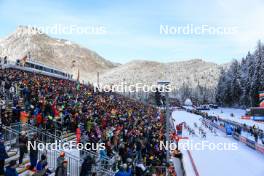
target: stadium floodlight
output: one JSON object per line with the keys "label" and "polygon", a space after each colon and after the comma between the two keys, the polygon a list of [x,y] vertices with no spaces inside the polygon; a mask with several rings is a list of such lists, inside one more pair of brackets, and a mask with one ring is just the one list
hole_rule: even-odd
{"label": "stadium floodlight", "polygon": [[[169,132],[170,132],[169,127],[170,118],[169,105],[169,96],[167,90],[165,93],[165,98],[166,104],[165,102],[166,116],[166,136],[165,134],[166,138],[166,143],[167,141],[170,145],[170,141]],[[158,81],[157,84],[160,85],[164,85],[166,86],[170,84],[170,82],[168,81]],[[166,153],[166,161],[169,162],[169,150],[167,150]]]}

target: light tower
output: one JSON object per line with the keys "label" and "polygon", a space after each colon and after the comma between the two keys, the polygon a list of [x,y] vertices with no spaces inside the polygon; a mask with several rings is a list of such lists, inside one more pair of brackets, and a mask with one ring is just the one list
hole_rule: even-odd
{"label": "light tower", "polygon": [[[165,98],[166,104],[165,104],[166,120],[166,132],[165,136],[166,138],[166,142],[168,142],[168,146],[170,144],[170,140],[169,131],[170,133],[169,126],[170,113],[169,108],[169,97],[168,90],[164,90],[165,92]],[[158,81],[158,85],[161,85],[165,87],[166,85],[166,87],[171,83],[168,81]],[[166,153],[166,160],[168,163],[169,159],[169,150],[167,150]]]}

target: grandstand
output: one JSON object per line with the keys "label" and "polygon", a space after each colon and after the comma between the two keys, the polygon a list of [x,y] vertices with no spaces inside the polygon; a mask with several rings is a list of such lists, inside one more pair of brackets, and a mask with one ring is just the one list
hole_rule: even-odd
{"label": "grandstand", "polygon": [[[26,71],[33,72],[45,75],[59,78],[64,79],[73,79],[73,75],[66,72],[62,70],[48,66],[45,65],[35,60],[30,58],[25,60],[21,60],[17,59],[16,62],[9,60],[5,60],[3,57],[3,61],[0,61],[0,65],[4,68],[12,68]],[[0,60],[2,60],[1,57]]]}
{"label": "grandstand", "polygon": [[[84,175],[88,173],[93,173],[99,175],[113,175],[117,172],[132,172],[136,175],[140,175],[144,172],[147,175],[157,174],[158,175],[165,175],[166,166],[166,152],[156,148],[160,141],[165,140],[164,133],[164,117],[163,112],[152,106],[149,106],[115,93],[107,92],[95,92],[91,85],[80,84],[76,81],[72,79],[72,75],[57,69],[49,67],[43,64],[32,61],[28,61],[23,64],[18,62],[14,63],[10,62],[1,62],[0,76],[2,81],[0,94],[2,102],[1,107],[1,133],[8,156],[5,159],[5,168],[13,166],[13,161],[21,160],[21,164],[14,167],[19,175],[26,175],[41,172],[33,161],[34,150],[24,151],[20,148],[23,144],[23,135],[28,142],[33,140],[45,144],[60,141],[60,145],[73,141],[80,143],[105,143],[105,150],[80,150],[75,149],[67,150],[62,150],[58,148],[55,150],[37,150],[37,159],[39,162],[44,154],[46,157],[47,168],[41,168],[47,173],[55,174],[59,164],[57,160],[61,152],[65,153],[64,161],[67,161],[67,175]],[[174,175],[172,170],[170,175]]]}

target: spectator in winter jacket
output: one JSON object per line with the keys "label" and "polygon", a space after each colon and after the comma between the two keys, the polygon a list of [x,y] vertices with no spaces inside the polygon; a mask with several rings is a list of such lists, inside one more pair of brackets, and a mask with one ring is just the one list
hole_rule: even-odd
{"label": "spectator in winter jacket", "polygon": [[0,175],[3,175],[4,173],[4,171],[5,159],[8,158],[8,155],[5,148],[4,144],[4,140],[2,139],[0,139]]}
{"label": "spectator in winter jacket", "polygon": [[16,106],[13,110],[12,122],[14,123],[19,121],[20,119],[20,117],[21,109],[19,105],[16,105]]}
{"label": "spectator in winter jacket", "polygon": [[56,169],[55,176],[67,176],[67,166],[68,162],[67,161],[63,161],[63,164],[57,167]]}
{"label": "spectator in winter jacket", "polygon": [[47,176],[52,173],[48,168],[48,165],[46,155],[42,154],[41,157],[41,159],[38,163],[36,167],[36,173],[32,176]]}
{"label": "spectator in winter jacket", "polygon": [[92,168],[95,163],[94,159],[90,156],[88,155],[85,159],[81,167],[81,171],[80,176],[88,176],[92,175]]}
{"label": "spectator in winter jacket", "polygon": [[24,155],[24,154],[28,152],[27,149],[28,137],[27,139],[26,132],[24,131],[22,131],[20,136],[19,137],[19,148],[20,152],[19,159],[19,164],[21,165],[23,161]]}
{"label": "spectator in winter jacket", "polygon": [[50,172],[48,168],[48,163],[46,163],[48,162],[44,163],[43,168],[41,171],[36,172],[31,176],[49,176],[47,175],[51,174],[51,170]]}
{"label": "spectator in winter jacket", "polygon": [[57,159],[57,167],[61,166],[63,163],[65,159],[65,152],[61,152],[59,157]]}
{"label": "spectator in winter jacket", "polygon": [[143,163],[143,160],[140,160],[138,164],[136,165],[135,174],[137,176],[142,176],[146,170],[146,168]]}
{"label": "spectator in winter jacket", "polygon": [[9,166],[6,167],[6,169],[5,176],[18,176],[18,174],[16,170],[16,160],[12,160],[12,162],[11,160]]}
{"label": "spectator in winter jacket", "polygon": [[47,160],[46,156],[42,154],[41,156],[41,160],[37,163],[36,170],[38,172],[42,171],[45,167],[46,164],[47,166]]}
{"label": "spectator in winter jacket", "polygon": [[125,164],[123,164],[119,171],[114,175],[117,176],[132,176],[131,170],[130,167],[127,171],[127,165]]}
{"label": "spectator in winter jacket", "polygon": [[[38,150],[37,146],[36,149],[34,148],[30,145],[30,154],[29,152],[30,160],[30,164],[31,164],[29,169],[33,170],[36,166],[37,164],[38,154]],[[30,141],[33,146],[35,141],[36,143],[37,137],[36,133],[31,140],[32,141]]]}
{"label": "spectator in winter jacket", "polygon": [[103,160],[108,159],[107,153],[106,150],[107,149],[103,149],[99,151],[100,160]]}

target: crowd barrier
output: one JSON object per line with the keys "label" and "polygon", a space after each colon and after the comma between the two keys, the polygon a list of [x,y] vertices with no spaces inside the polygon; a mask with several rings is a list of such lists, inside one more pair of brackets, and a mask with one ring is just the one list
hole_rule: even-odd
{"label": "crowd barrier", "polygon": [[[251,148],[255,150],[260,152],[260,153],[264,154],[264,146],[256,142],[245,137],[240,135],[239,133],[235,132],[233,132],[232,137],[237,140],[245,144]],[[225,133],[226,133],[225,128],[222,126],[215,123],[211,121],[206,119],[207,120],[205,120],[207,124],[209,124],[214,127],[220,130]]]}
{"label": "crowd barrier", "polygon": [[[99,154],[91,151],[81,151],[83,153],[80,153],[80,151],[76,151],[78,153],[82,155],[82,157],[73,155],[73,151],[69,152],[70,151],[64,151],[65,155],[65,159],[69,162],[68,163],[67,171],[69,175],[79,175],[80,173],[82,163],[84,158],[89,155],[90,156],[96,160],[95,168],[97,173],[101,175],[108,176],[112,176],[116,173],[112,170],[112,163],[109,162],[109,159],[103,158],[102,157],[99,161]],[[30,139],[31,138],[33,134],[37,134],[39,143],[52,143],[56,141],[57,140],[61,140],[61,138],[45,132],[35,127],[28,124],[16,123],[10,125],[10,127],[4,126],[4,137],[5,141],[12,141],[12,139],[18,139],[19,135],[19,133],[23,130],[28,131],[27,135]],[[38,154],[38,158],[41,158],[41,155],[44,154],[47,156],[48,166],[51,170],[54,170],[57,166],[57,158],[62,150],[58,149],[56,150],[39,150]],[[15,147],[12,148],[17,148],[18,144],[18,140],[15,140]],[[7,143],[8,144],[11,142]]]}
{"label": "crowd barrier", "polygon": [[188,155],[191,161],[192,166],[195,174],[195,176],[199,176],[199,174],[198,170],[196,166],[193,158],[190,151],[188,149],[187,151]]}
{"label": "crowd barrier", "polygon": [[234,138],[239,141],[245,144],[251,148],[258,151],[263,154],[264,154],[264,146],[260,144],[256,143],[256,142],[245,137],[238,134],[239,133],[234,132],[233,135]]}

